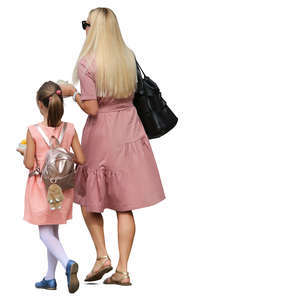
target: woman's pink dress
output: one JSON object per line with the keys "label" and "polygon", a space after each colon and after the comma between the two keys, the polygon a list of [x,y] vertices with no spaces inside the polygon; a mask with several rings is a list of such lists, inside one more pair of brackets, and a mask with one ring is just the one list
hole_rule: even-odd
{"label": "woman's pink dress", "polygon": [[75,194],[74,202],[86,207],[89,212],[102,212],[106,207],[118,211],[127,211],[152,205],[164,199],[165,197],[160,177],[150,144],[133,102],[133,95],[127,98],[119,99],[108,97],[97,98],[96,92],[94,63],[89,68],[86,59],[81,59],[78,66],[78,72],[81,88],[81,100],[85,101],[89,100],[98,99],[99,109],[97,116],[88,116],[82,135],[82,147],[86,161],[85,165],[78,166],[76,175]]}
{"label": "woman's pink dress", "polygon": [[[74,189],[71,189],[64,191],[64,198],[61,209],[54,210],[50,210],[50,206],[47,200],[47,192],[43,181],[40,175],[28,177],[25,195],[25,204],[24,219],[30,223],[38,225],[65,224],[67,220],[72,218],[72,207],[74,195]],[[45,160],[46,154],[49,150],[49,146],[45,142],[35,125],[33,125],[28,127],[31,135],[34,140],[35,144],[36,155],[40,168],[42,168]],[[67,127],[61,144],[66,150],[70,149],[75,131],[73,123],[67,123]],[[58,138],[63,127],[63,123],[59,126],[55,128],[46,126],[41,123],[38,123],[49,139],[53,135]],[[31,171],[36,168],[36,162],[34,167]]]}

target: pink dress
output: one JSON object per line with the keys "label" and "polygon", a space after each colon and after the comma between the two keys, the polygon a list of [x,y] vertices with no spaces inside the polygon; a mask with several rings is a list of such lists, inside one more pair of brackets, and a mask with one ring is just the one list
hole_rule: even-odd
{"label": "pink dress", "polygon": [[[47,195],[44,183],[40,175],[28,177],[25,195],[25,204],[24,219],[30,223],[38,225],[65,224],[67,220],[72,218],[72,208],[74,193],[74,189],[71,189],[64,191],[64,199],[62,203],[62,208],[58,210],[50,210],[50,206],[47,200]],[[48,145],[46,144],[38,130],[34,125],[28,127],[31,135],[35,143],[36,156],[39,163],[40,168],[42,168],[47,153],[49,149]],[[67,122],[67,127],[61,144],[66,150],[70,149],[75,131],[73,124]],[[63,123],[59,126],[55,128],[46,126],[41,123],[39,124],[49,139],[53,135],[58,138],[63,126]],[[36,162],[34,168],[36,168]]]}
{"label": "pink dress", "polygon": [[97,116],[88,116],[82,135],[82,147],[86,161],[85,165],[78,166],[76,175],[75,192],[74,202],[86,207],[89,212],[102,212],[106,207],[118,211],[127,211],[152,205],[159,202],[165,198],[164,192],[154,156],[148,139],[135,107],[132,102],[133,95],[127,98],[119,99],[108,97],[96,98],[95,71],[92,66],[89,70],[86,59],[82,59],[78,66],[78,72],[81,88],[81,101],[98,99],[99,109]]}

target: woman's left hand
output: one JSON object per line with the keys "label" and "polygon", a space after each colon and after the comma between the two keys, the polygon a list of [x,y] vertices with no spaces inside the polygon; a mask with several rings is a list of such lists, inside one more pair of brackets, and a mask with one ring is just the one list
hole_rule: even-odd
{"label": "woman's left hand", "polygon": [[71,84],[62,84],[64,85],[60,85],[60,87],[62,91],[63,97],[68,97],[73,96],[76,91],[76,88]]}

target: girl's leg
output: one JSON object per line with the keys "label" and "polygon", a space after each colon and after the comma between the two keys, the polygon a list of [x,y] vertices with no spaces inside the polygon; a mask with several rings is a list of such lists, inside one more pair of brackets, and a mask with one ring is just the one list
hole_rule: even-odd
{"label": "girl's leg", "polygon": [[[48,250],[52,255],[57,260],[61,262],[66,271],[68,289],[71,294],[77,291],[79,287],[79,282],[77,276],[78,268],[78,264],[74,261],[69,259],[66,254],[59,240],[58,235],[58,225],[43,225],[39,225],[40,238],[46,246]],[[35,284],[37,288],[48,288],[48,283],[43,280]],[[50,261],[50,269],[55,270]],[[56,289],[56,282],[55,287]]]}
{"label": "girl's leg", "polygon": [[127,267],[128,261],[132,246],[135,233],[135,225],[134,218],[131,210],[126,212],[117,212],[118,222],[118,234],[119,256],[119,260],[117,268],[117,270],[123,272],[127,272]]}
{"label": "girl's leg", "polygon": [[[50,280],[55,278],[55,273],[57,264],[57,260],[55,256],[51,254],[51,253],[47,248],[48,265],[48,269],[47,273],[45,277],[46,280]],[[55,237],[59,240],[58,231],[58,225],[53,225],[53,232]]]}
{"label": "girl's leg", "polygon": [[59,240],[59,232],[58,234],[59,229],[59,225],[57,223],[56,225],[52,225],[53,227],[54,236]]}
{"label": "girl's leg", "polygon": [[48,249],[47,250],[48,265],[48,269],[45,278],[46,280],[50,280],[55,278],[55,272],[57,264],[57,260],[55,256],[54,257]]}
{"label": "girl's leg", "polygon": [[[64,268],[66,268],[66,266],[69,260],[58,238],[58,228],[54,230],[54,226],[58,226],[56,225],[39,225],[39,228],[40,238],[47,248],[48,251],[59,261],[60,261]],[[52,265],[50,267],[53,271],[53,267]]]}

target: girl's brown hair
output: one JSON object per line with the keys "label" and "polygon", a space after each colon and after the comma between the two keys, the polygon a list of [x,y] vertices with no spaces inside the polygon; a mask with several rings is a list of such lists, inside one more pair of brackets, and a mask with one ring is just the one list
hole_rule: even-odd
{"label": "girl's brown hair", "polygon": [[62,92],[60,86],[54,82],[50,81],[48,81],[43,84],[39,89],[37,93],[37,100],[42,102],[47,109],[48,107],[48,115],[47,122],[48,126],[53,127],[57,127],[64,113],[64,109]]}

